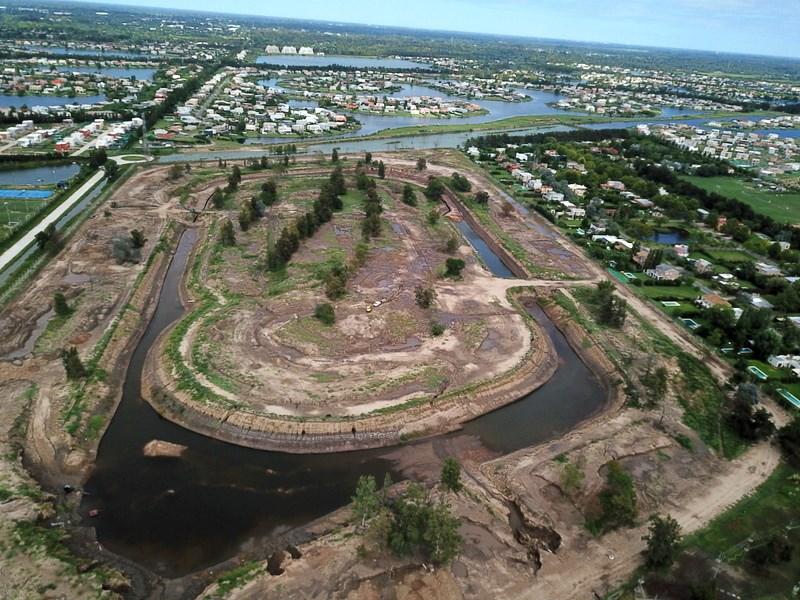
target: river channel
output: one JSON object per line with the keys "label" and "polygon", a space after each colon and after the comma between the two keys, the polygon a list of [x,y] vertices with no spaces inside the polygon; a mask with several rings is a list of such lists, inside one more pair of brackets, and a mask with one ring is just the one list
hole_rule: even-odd
{"label": "river channel", "polygon": [[[85,524],[95,526],[99,542],[107,548],[171,579],[217,564],[262,541],[308,523],[348,503],[360,474],[374,474],[379,481],[389,472],[395,481],[406,477],[414,454],[425,444],[482,446],[492,454],[505,453],[544,441],[565,432],[601,409],[607,396],[603,386],[571,348],[564,337],[537,307],[530,310],[552,339],[559,354],[559,369],[546,385],[512,404],[472,421],[459,432],[394,448],[323,455],[300,455],[254,450],[229,444],[190,432],[160,417],[139,395],[143,360],[158,335],[185,312],[177,292],[198,231],[189,229],[182,236],[165,278],[155,313],[131,358],[120,404],[99,446],[96,466],[85,486],[86,493],[81,508]],[[496,276],[509,277],[511,272],[468,226],[460,229]],[[181,458],[146,458],[141,451],[144,445],[153,438],[188,446]],[[101,511],[95,519],[87,516],[92,508]]]}

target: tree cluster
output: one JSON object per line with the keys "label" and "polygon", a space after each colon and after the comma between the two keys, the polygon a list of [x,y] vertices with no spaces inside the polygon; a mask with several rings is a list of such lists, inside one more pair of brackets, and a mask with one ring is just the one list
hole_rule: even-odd
{"label": "tree cluster", "polygon": [[456,172],[451,175],[450,181],[452,186],[456,191],[463,192],[469,192],[472,188],[471,184],[468,179],[464,176]]}
{"label": "tree cluster", "polygon": [[362,223],[362,234],[364,239],[368,240],[373,237],[378,237],[381,233],[381,216],[383,209],[374,180],[369,179],[370,184],[365,191],[365,201],[364,203],[365,217]]}
{"label": "tree cluster", "polygon": [[460,523],[444,499],[435,500],[420,484],[412,483],[401,493],[389,498],[388,487],[391,482],[387,479],[382,490],[378,490],[374,476],[368,475],[360,477],[353,500],[353,514],[362,531],[371,523],[379,542],[388,547],[396,556],[418,556],[424,560],[439,564],[447,563],[459,553],[463,541],[458,531]]}
{"label": "tree cluster", "polygon": [[[320,226],[330,221],[335,210],[340,210],[343,205],[341,198],[337,195],[334,187],[329,180],[322,185],[318,197],[314,202],[311,210],[298,217],[293,224],[283,228],[280,235],[274,245],[266,251],[266,264],[267,268],[274,271],[284,267],[299,247],[300,241],[314,235]],[[333,173],[330,179],[334,179]]]}

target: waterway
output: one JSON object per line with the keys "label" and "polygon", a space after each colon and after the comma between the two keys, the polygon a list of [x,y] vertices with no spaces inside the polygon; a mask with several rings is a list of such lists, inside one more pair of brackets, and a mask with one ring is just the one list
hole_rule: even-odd
{"label": "waterway", "polygon": [[[216,564],[263,539],[303,525],[348,503],[360,475],[370,473],[380,479],[389,472],[396,481],[407,475],[398,470],[398,454],[412,453],[419,444],[451,442],[465,435],[473,445],[481,443],[493,452],[508,452],[547,440],[570,429],[602,408],[606,397],[605,390],[545,315],[535,308],[531,310],[559,351],[559,369],[546,385],[515,403],[472,421],[460,432],[397,448],[322,455],[298,455],[254,450],[228,444],[190,432],[160,417],[139,395],[143,360],[159,333],[184,313],[178,294],[180,280],[198,233],[188,229],[182,236],[166,276],[155,313],[132,357],[124,383],[122,400],[100,444],[95,468],[85,487],[87,491],[81,509],[85,516],[91,508],[101,510],[96,519],[85,518],[87,524],[95,525],[100,544],[167,577],[181,576]],[[145,458],[141,449],[152,438],[182,444],[189,448],[181,458]],[[507,277],[511,272],[486,245],[475,244],[484,261],[499,276]],[[467,226],[466,234],[474,244],[478,235]]]}

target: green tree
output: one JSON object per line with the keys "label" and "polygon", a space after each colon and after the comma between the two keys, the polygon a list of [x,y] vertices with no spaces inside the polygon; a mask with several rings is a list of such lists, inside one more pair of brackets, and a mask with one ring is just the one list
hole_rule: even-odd
{"label": "green tree", "polygon": [[239,212],[238,219],[239,224],[242,231],[247,231],[252,223],[254,219],[254,215],[252,207],[248,201],[242,204]]}
{"label": "green tree", "polygon": [[332,172],[330,176],[330,183],[334,193],[338,196],[346,194],[347,190],[345,179],[343,173],[342,166],[337,166]]}
{"label": "green tree", "polygon": [[651,568],[662,568],[670,566],[674,561],[679,551],[680,535],[680,526],[676,520],[670,516],[653,515],[650,519],[648,534],[642,538],[647,544],[644,554],[647,566]]}
{"label": "green tree", "polygon": [[417,201],[416,194],[413,188],[410,184],[405,184],[403,189],[402,198],[403,203],[409,206],[417,206]]}
{"label": "green tree", "polygon": [[55,224],[51,223],[45,227],[45,229],[36,233],[34,237],[38,247],[49,254],[54,255],[58,253],[63,246],[63,242],[59,233],[56,229]]}
{"label": "green tree", "polygon": [[107,160],[103,165],[104,170],[108,181],[113,181],[119,175],[120,167],[115,161],[111,160]]}
{"label": "green tree", "polygon": [[441,216],[438,208],[434,207],[429,210],[427,216],[427,220],[428,224],[432,225],[436,225],[439,221]]}
{"label": "green tree", "polygon": [[601,532],[612,530],[624,526],[632,526],[637,515],[637,503],[633,479],[622,467],[617,461],[613,461],[608,464],[605,487],[599,496],[599,500],[601,511],[597,518],[590,524],[592,528]]}
{"label": "green tree", "polygon": [[445,276],[448,277],[456,278],[460,276],[462,271],[465,267],[465,263],[463,259],[453,258],[448,258],[445,262]]}
{"label": "green tree", "polygon": [[63,317],[67,316],[72,313],[72,308],[68,304],[64,294],[60,292],[56,292],[54,295],[53,306],[55,312],[57,316]]}
{"label": "green tree", "polygon": [[371,152],[366,152],[365,154],[365,158],[364,162],[368,165],[371,164],[372,160],[372,156]]}
{"label": "green tree", "polygon": [[223,246],[234,246],[236,242],[235,234],[233,224],[230,219],[226,219],[223,223],[220,230],[219,239]]}
{"label": "green tree", "polygon": [[423,170],[427,169],[427,162],[425,158],[419,158],[417,161],[416,165],[416,169],[419,171],[423,171]]}
{"label": "green tree", "polygon": [[461,468],[459,463],[453,457],[449,457],[444,460],[442,467],[440,480],[445,489],[455,492],[459,492],[463,487],[460,477]]}
{"label": "green tree", "polygon": [[445,191],[445,187],[439,179],[435,177],[429,177],[427,186],[424,191],[424,195],[431,201],[440,201]]}
{"label": "green tree", "polygon": [[314,317],[324,324],[330,326],[335,322],[335,312],[333,306],[328,303],[322,303],[315,306]]}
{"label": "green tree", "polygon": [[224,205],[224,200],[225,200],[223,192],[218,186],[212,194],[211,199],[213,206],[217,209],[221,209]]}
{"label": "green tree", "polygon": [[328,270],[325,276],[325,287],[326,295],[329,299],[334,300],[340,298],[345,295],[348,276],[348,272],[346,266],[341,264],[336,264]]}
{"label": "green tree", "polygon": [[426,553],[434,563],[443,564],[447,563],[457,555],[463,540],[459,533],[459,521],[452,513],[451,509],[445,503],[441,502],[428,509],[423,536]]}
{"label": "green tree", "polygon": [[62,361],[66,374],[68,380],[76,380],[85,378],[87,376],[87,372],[78,353],[77,349],[74,346],[67,349],[62,350],[61,355]]}
{"label": "green tree", "polygon": [[476,203],[485,205],[489,203],[490,197],[488,192],[481,190],[476,193],[474,199]]}
{"label": "green tree", "polygon": [[385,179],[386,174],[386,170],[385,165],[383,161],[379,161],[378,166],[378,175],[380,179]]}
{"label": "green tree", "polygon": [[615,296],[613,292],[615,288],[610,281],[604,280],[597,284],[593,297],[594,302],[597,308],[596,313],[597,319],[600,323],[614,327],[621,327],[624,323],[627,310],[627,305],[626,301]]}
{"label": "green tree", "polygon": [[584,473],[579,466],[571,462],[567,462],[564,466],[561,473],[560,480],[561,488],[566,495],[570,495],[576,492],[582,487],[585,477]]}
{"label": "green tree", "polygon": [[451,234],[448,238],[445,244],[445,252],[451,254],[455,253],[459,246],[459,241],[455,234]]}
{"label": "green tree", "polygon": [[143,233],[139,229],[135,229],[130,231],[130,237],[133,247],[137,249],[141,249],[146,243],[146,239]]}
{"label": "green tree", "polygon": [[796,468],[800,468],[800,415],[796,415],[793,420],[779,430],[777,436],[777,440],[786,460]]}
{"label": "green tree", "polygon": [[368,521],[378,513],[381,505],[380,497],[377,491],[377,485],[374,476],[370,475],[361,475],[358,480],[355,495],[351,498],[353,515],[358,523],[358,528],[363,529]]}
{"label": "green tree", "polygon": [[339,161],[339,156],[338,149],[334,148],[331,153],[331,162],[336,163],[340,162]]}
{"label": "green tree", "polygon": [[471,184],[467,178],[460,174],[455,171],[451,176],[451,184],[453,188],[457,191],[462,192],[467,192],[471,191]]}

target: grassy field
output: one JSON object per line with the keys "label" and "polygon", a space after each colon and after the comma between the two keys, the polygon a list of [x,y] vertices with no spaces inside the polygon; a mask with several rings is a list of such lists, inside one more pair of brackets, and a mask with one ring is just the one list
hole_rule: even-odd
{"label": "grassy field", "polygon": [[48,198],[36,199],[0,198],[0,240],[4,239],[10,234],[12,226],[17,227],[23,225],[27,220],[35,215],[40,209],[51,201],[52,197]]}
{"label": "grassy field", "polygon": [[791,223],[800,223],[800,193],[777,193],[759,189],[750,183],[740,178],[723,176],[709,178],[692,176],[686,178],[691,183],[710,192],[715,192],[728,197],[740,200],[752,207],[755,211],[773,218],[777,221]]}
{"label": "grassy field", "polygon": [[700,295],[700,291],[694,287],[688,286],[661,286],[656,285],[652,286],[643,286],[636,288],[642,295],[655,300],[692,300],[696,298]]}

